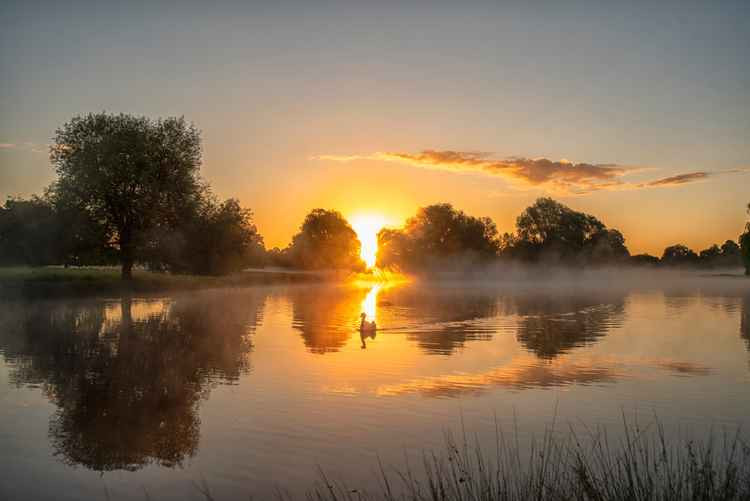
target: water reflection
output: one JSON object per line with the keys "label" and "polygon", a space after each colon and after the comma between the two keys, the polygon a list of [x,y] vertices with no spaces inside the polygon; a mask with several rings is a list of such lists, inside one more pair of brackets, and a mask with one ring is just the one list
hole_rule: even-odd
{"label": "water reflection", "polygon": [[418,394],[428,397],[457,397],[480,394],[496,387],[503,387],[516,390],[565,386],[573,384],[585,385],[599,383],[612,382],[622,375],[616,368],[600,363],[585,363],[566,361],[551,363],[527,360],[522,360],[505,367],[498,367],[485,372],[464,374],[449,374],[418,379],[392,385],[383,385],[376,390],[379,396],[395,396],[409,394]]}
{"label": "water reflection", "polygon": [[517,338],[526,348],[540,358],[547,360],[552,359],[575,348],[590,344],[607,334],[609,330],[622,324],[624,320],[625,305],[623,296],[606,297],[572,296],[535,296],[513,297],[515,312],[523,317],[518,326]]}
{"label": "water reflection", "polygon": [[261,319],[264,296],[253,294],[211,292],[173,301],[147,302],[122,298],[117,315],[111,302],[47,302],[1,304],[0,346],[11,369],[11,382],[17,385],[40,385],[45,395],[59,408],[50,420],[49,435],[53,450],[64,462],[100,471],[123,469],[133,471],[152,463],[169,467],[177,465],[197,452],[200,432],[198,406],[214,384],[235,380],[248,369],[252,330]]}
{"label": "water reflection", "polygon": [[453,288],[441,287],[404,287],[383,290],[380,294],[379,302],[390,305],[387,312],[383,312],[382,319],[379,323],[380,330],[401,332],[405,333],[408,340],[416,343],[419,348],[428,354],[449,355],[465,346],[468,342],[482,340],[491,340],[495,331],[494,326],[484,324],[478,320],[494,317],[497,313],[497,299],[495,295],[481,289],[457,287]]}
{"label": "water reflection", "polygon": [[[745,341],[748,352],[750,352],[750,295],[744,295],[742,302],[742,306],[740,324],[740,335]],[[748,363],[750,364],[750,360]]]}
{"label": "water reflection", "polygon": [[[356,329],[366,290],[347,287],[300,287],[290,289],[289,296],[291,300],[293,312],[292,326],[299,331],[308,350],[313,353],[320,354],[339,351],[349,340]],[[374,316],[374,297],[372,311]]]}
{"label": "water reflection", "polygon": [[383,287],[383,284],[375,284],[370,289],[362,302],[361,309],[366,316],[366,320],[372,322],[377,322],[377,302],[378,294]]}

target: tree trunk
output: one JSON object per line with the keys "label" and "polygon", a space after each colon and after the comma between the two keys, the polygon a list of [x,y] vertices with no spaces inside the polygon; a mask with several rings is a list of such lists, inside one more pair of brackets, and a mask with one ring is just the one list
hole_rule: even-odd
{"label": "tree trunk", "polygon": [[132,258],[127,258],[123,256],[122,260],[121,279],[129,281],[132,280],[132,271],[133,263]]}
{"label": "tree trunk", "polygon": [[122,266],[121,273],[121,279],[128,281],[132,280],[132,270],[134,261],[131,234],[130,228],[124,228],[120,233],[120,249]]}

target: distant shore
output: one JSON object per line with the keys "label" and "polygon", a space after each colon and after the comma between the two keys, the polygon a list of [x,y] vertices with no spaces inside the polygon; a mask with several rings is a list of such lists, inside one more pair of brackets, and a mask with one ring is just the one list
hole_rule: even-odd
{"label": "distant shore", "polygon": [[334,272],[315,272],[290,270],[273,268],[267,269],[251,269],[223,276],[186,275],[154,272],[143,270],[134,270],[132,281],[122,281],[119,267],[54,267],[16,267],[0,268],[0,297],[35,297],[69,295],[90,295],[136,293],[150,293],[230,287],[241,287],[257,285],[328,282],[344,279],[341,274]]}

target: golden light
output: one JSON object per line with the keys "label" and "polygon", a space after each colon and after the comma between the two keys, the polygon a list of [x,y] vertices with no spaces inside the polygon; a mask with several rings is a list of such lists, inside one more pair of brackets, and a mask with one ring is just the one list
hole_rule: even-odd
{"label": "golden light", "polygon": [[377,250],[377,234],[387,223],[386,219],[382,215],[374,214],[358,214],[349,218],[349,222],[356,233],[361,243],[361,250],[360,255],[370,269],[375,266]]}
{"label": "golden light", "polygon": [[365,298],[363,299],[361,307],[362,307],[362,312],[366,314],[368,321],[376,321],[377,301],[377,296],[382,287],[382,284],[375,284],[368,292]]}

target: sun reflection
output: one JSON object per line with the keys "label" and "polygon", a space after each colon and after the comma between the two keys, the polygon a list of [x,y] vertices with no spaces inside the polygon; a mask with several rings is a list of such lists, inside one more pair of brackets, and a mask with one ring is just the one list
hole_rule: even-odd
{"label": "sun reflection", "polygon": [[367,321],[376,321],[377,305],[377,296],[382,287],[382,284],[375,284],[368,292],[366,296],[362,302],[362,310],[367,316]]}
{"label": "sun reflection", "polygon": [[359,214],[349,218],[350,224],[357,234],[357,236],[361,243],[361,247],[360,256],[365,262],[369,269],[374,267],[376,262],[377,248],[377,234],[386,224],[386,220],[383,216],[376,214]]}

